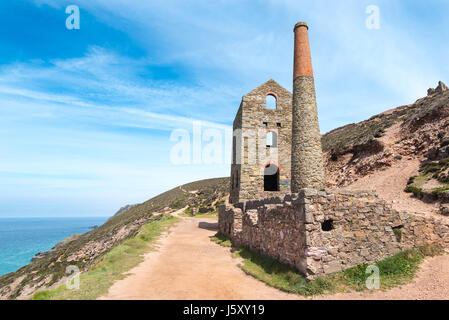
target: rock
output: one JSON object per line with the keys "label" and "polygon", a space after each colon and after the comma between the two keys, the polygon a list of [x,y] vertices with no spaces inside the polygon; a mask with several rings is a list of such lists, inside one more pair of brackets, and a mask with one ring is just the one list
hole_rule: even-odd
{"label": "rock", "polygon": [[133,204],[131,205],[127,205],[119,209],[114,215],[119,215],[127,212],[137,206],[139,205],[137,204]]}
{"label": "rock", "polygon": [[442,215],[449,216],[449,204],[441,204],[440,207],[440,212]]}
{"label": "rock", "polygon": [[59,242],[51,249],[47,251],[38,252],[31,260],[33,262],[43,258],[55,252],[60,248],[69,243],[77,239],[80,235],[81,234],[75,234]]}
{"label": "rock", "polygon": [[439,81],[438,85],[435,89],[431,88],[428,89],[428,96],[436,94],[442,93],[448,90],[448,87],[441,81]]}
{"label": "rock", "polygon": [[341,271],[342,270],[341,263],[338,261],[335,260],[330,262],[325,265],[324,266],[324,272],[327,274],[329,274]]}

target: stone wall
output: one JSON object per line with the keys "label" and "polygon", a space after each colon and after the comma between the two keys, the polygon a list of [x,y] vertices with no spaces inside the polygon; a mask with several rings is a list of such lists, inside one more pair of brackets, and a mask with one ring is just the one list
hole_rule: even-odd
{"label": "stone wall", "polygon": [[364,263],[371,264],[405,249],[418,247],[433,242],[438,242],[444,247],[449,247],[449,220],[444,217],[427,217],[423,215],[402,213],[393,210],[389,204],[378,198],[374,192],[352,192],[344,191],[303,189],[299,194],[288,195],[284,198],[275,198],[252,201],[231,206],[221,206],[219,210],[219,231],[230,237],[234,246],[243,246],[296,268],[306,275],[309,280],[321,275],[337,272]]}
{"label": "stone wall", "polygon": [[[235,203],[248,200],[283,195],[290,193],[291,169],[291,142],[292,108],[292,94],[273,80],[269,80],[243,97],[233,125],[234,134],[233,143],[233,162],[231,166],[231,179],[235,183],[231,183],[230,202]],[[264,167],[269,164],[275,164],[279,169],[279,192],[264,192]],[[277,146],[268,149],[266,145],[266,135],[270,130],[277,135]],[[270,95],[276,97],[277,109],[266,109],[266,98]]]}

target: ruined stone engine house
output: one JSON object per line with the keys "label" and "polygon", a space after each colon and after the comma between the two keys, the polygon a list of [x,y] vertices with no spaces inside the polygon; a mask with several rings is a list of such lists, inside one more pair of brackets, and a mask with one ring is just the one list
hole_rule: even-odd
{"label": "ruined stone engine house", "polygon": [[414,248],[434,241],[449,248],[449,225],[440,218],[396,211],[373,191],[359,191],[325,190],[325,179],[311,55],[308,34],[308,24],[299,21],[294,28],[293,95],[271,79],[244,96],[233,124],[233,141],[231,175],[230,205],[219,206],[219,232],[231,239],[234,246],[243,246],[297,268],[310,280],[322,275],[340,271],[359,264],[375,262],[408,248]]}

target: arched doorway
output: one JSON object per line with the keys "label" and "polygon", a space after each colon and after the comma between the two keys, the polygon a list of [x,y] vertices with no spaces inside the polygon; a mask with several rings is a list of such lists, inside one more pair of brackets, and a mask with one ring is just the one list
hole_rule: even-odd
{"label": "arched doorway", "polygon": [[279,191],[279,169],[276,165],[272,164],[268,164],[264,169],[264,191]]}

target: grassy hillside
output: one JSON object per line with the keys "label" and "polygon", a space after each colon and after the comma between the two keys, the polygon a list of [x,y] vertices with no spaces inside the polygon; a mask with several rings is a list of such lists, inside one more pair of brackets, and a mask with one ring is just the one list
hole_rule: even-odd
{"label": "grassy hillside", "polygon": [[32,295],[37,289],[47,287],[57,283],[66,276],[65,270],[68,265],[76,265],[81,271],[85,271],[95,264],[108,252],[128,239],[135,237],[143,225],[158,220],[162,217],[153,215],[167,207],[178,209],[186,206],[197,207],[201,206],[212,207],[214,203],[223,198],[229,190],[229,178],[217,178],[194,182],[173,189],[163,193],[123,213],[115,215],[100,227],[92,231],[88,232],[61,246],[51,254],[29,264],[13,273],[0,277],[0,297],[12,299],[18,297]]}
{"label": "grassy hillside", "polygon": [[363,145],[383,135],[386,129],[399,122],[403,122],[407,124],[414,122],[419,123],[422,119],[424,123],[426,118],[438,109],[447,105],[449,98],[449,90],[442,94],[438,94],[433,96],[428,96],[418,100],[414,104],[402,106],[382,113],[362,122],[348,125],[338,128],[327,133],[322,138],[323,151],[332,151],[338,154],[356,146]]}

